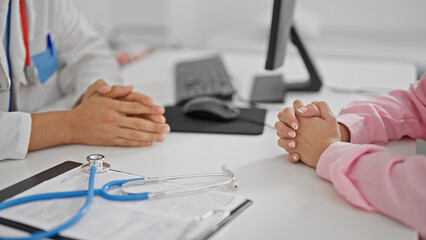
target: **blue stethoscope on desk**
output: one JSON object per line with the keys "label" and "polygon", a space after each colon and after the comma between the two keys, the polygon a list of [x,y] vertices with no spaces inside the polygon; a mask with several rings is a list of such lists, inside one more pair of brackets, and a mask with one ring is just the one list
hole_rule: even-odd
{"label": "blue stethoscope on desk", "polygon": [[[222,166],[223,173],[218,173],[196,174],[166,177],[140,178],[113,181],[106,183],[101,189],[94,189],[94,181],[96,173],[103,173],[108,171],[110,167],[109,163],[104,162],[105,158],[102,154],[92,154],[87,157],[88,163],[82,166],[82,171],[90,173],[88,190],[84,190],[39,194],[23,197],[0,203],[0,211],[11,207],[31,202],[46,200],[68,198],[79,197],[86,196],[86,201],[78,213],[66,222],[59,226],[48,231],[41,231],[27,237],[15,238],[6,238],[0,237],[0,239],[37,239],[48,238],[56,235],[75,224],[88,212],[94,196],[98,195],[106,199],[114,201],[129,201],[153,199],[176,196],[193,193],[229,184],[234,190],[238,190],[238,184],[235,176],[231,170],[225,165]],[[164,181],[177,180],[195,178],[204,178],[207,177],[227,177],[228,179],[223,181],[207,185],[179,190],[135,193],[130,193],[127,189],[137,185],[143,185],[147,183],[158,183]],[[109,188],[120,186],[124,195],[117,195],[108,193]]]}

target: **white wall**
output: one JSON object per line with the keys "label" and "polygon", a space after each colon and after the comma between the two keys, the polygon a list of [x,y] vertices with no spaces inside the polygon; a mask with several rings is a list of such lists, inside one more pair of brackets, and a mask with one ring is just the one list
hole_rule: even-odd
{"label": "white wall", "polygon": [[350,0],[329,0],[325,1],[309,0],[300,0],[299,2],[305,8],[316,13],[323,26],[328,29],[344,30],[365,31],[376,33],[382,33],[396,35],[399,33],[406,33],[426,36],[426,1],[422,0],[358,0],[354,1]]}
{"label": "white wall", "polygon": [[118,26],[128,24],[134,24],[157,25],[163,26],[166,25],[167,18],[166,13],[167,6],[166,5],[166,0],[88,0],[73,0],[77,6],[83,13],[89,21],[92,24],[103,34],[108,35],[112,30]]}
{"label": "white wall", "polygon": [[[389,35],[397,37],[407,35],[414,37],[426,37],[426,1],[422,0],[359,0],[355,1],[351,0],[329,0],[325,1],[311,0],[298,0],[297,5],[296,14],[300,17],[309,17],[316,22],[310,23],[319,26],[322,32],[332,32],[336,31],[349,32],[357,32],[370,33],[374,35]],[[268,21],[271,13],[272,0],[184,0],[170,0],[168,5],[172,4],[171,11],[185,12],[193,17],[192,21],[198,26],[196,30],[191,26],[186,26],[187,30],[182,30],[188,32],[192,28],[194,32],[200,31],[201,35],[208,33],[212,34],[222,28],[256,26]],[[179,17],[172,20],[179,22]],[[185,26],[179,26],[183,29]]]}
{"label": "white wall", "polygon": [[222,34],[224,29],[235,28],[249,28],[247,27],[257,28],[260,23],[261,25],[272,9],[272,0],[201,0],[169,0],[168,10],[170,14],[169,22],[173,28],[182,33],[189,46],[201,47],[205,46],[209,39],[218,34]]}
{"label": "white wall", "polygon": [[[426,1],[422,0],[329,0],[325,1],[311,0],[298,0],[295,14],[296,22],[311,50],[317,55],[341,56],[350,57],[372,58],[399,61],[407,61],[416,63],[419,69],[419,75],[426,71]],[[184,37],[187,46],[216,48],[220,50],[228,49],[249,50],[265,52],[273,0],[170,0],[168,7],[171,12],[176,11],[182,14],[171,17],[172,27],[180,31]],[[185,21],[181,21],[181,15],[185,15]]]}
{"label": "white wall", "polygon": [[[426,70],[426,0],[328,0],[324,1],[312,0],[298,0],[295,14],[297,22],[304,37],[316,54],[344,56],[369,57],[417,62],[419,67]],[[82,9],[92,23],[104,34],[109,34],[113,28],[122,24],[148,24],[165,26],[173,30],[172,34],[176,36],[188,47],[206,47],[222,49],[240,49],[258,51],[264,51],[269,28],[273,0],[119,0],[76,0],[78,7]]]}
{"label": "white wall", "polygon": [[[121,24],[149,24],[170,26],[182,33],[190,45],[203,45],[206,39],[227,28],[244,28],[248,26],[256,28],[268,22],[271,12],[272,0],[119,0],[75,0],[76,4],[99,29],[106,32]],[[421,38],[426,36],[426,1],[422,0],[330,0],[325,1],[311,0],[299,0],[297,4],[296,15],[313,20],[312,24],[320,27],[321,32],[367,32],[376,35],[409,36]]]}
{"label": "white wall", "polygon": [[308,0],[300,0],[300,3],[305,10],[314,12],[319,21],[321,30],[319,34],[310,39],[310,43],[315,49],[318,54],[338,56],[363,57],[400,61],[407,61],[415,63],[418,68],[418,76],[422,75],[426,70],[426,1],[422,0],[359,0],[355,1],[345,0],[328,0],[325,6],[324,1]]}

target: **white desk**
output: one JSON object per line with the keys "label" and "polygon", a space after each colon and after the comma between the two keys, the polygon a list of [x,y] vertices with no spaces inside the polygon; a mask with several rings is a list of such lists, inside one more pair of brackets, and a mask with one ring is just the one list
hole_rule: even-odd
{"label": "white desk", "polygon": [[[8,160],[0,162],[0,189],[4,188],[66,160],[70,160],[84,162],[87,155],[91,153],[103,153],[115,169],[152,176],[156,176],[218,171],[222,163],[227,163],[235,172],[241,187],[239,193],[254,201],[253,205],[215,235],[212,239],[412,239],[417,239],[417,232],[379,214],[363,212],[354,208],[338,195],[331,184],[317,176],[315,170],[302,164],[292,164],[288,162],[286,153],[276,145],[277,139],[274,131],[266,128],[262,136],[251,136],[204,134],[172,133],[167,136],[164,143],[145,148],[100,147],[76,145],[61,146],[40,151],[29,153],[26,160]],[[415,80],[415,68],[412,64],[344,59],[325,59],[319,59],[319,67],[326,82],[334,85],[363,86],[385,86],[397,88],[407,88],[408,84]],[[166,51],[157,52],[143,61],[134,63],[124,69],[124,76],[127,82],[135,85],[135,89],[151,96],[160,104],[171,104],[174,100],[174,64],[177,60],[203,55],[198,51]],[[225,63],[234,76],[238,76],[242,95],[248,96],[252,78],[255,73],[262,72],[264,61],[263,57],[247,53],[232,53],[224,55]],[[299,98],[308,102],[314,100],[328,100],[333,110],[337,112],[341,107],[360,96],[349,94],[337,94],[323,90],[318,93],[288,93],[287,102],[291,103],[294,99]],[[415,148],[413,141],[405,140],[391,145],[398,151],[408,154],[414,154]],[[289,78],[303,75],[301,68],[290,56],[285,72]],[[276,120],[277,111],[268,111],[267,123],[273,125]],[[284,106],[276,106],[271,109],[279,110]],[[231,191],[224,187],[222,191]]]}

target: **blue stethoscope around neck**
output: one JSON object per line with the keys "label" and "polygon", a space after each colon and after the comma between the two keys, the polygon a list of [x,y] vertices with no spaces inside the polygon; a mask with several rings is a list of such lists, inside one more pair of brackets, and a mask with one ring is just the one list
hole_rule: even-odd
{"label": "blue stethoscope around neck", "polygon": [[[13,239],[23,239],[27,240],[48,238],[57,235],[61,232],[77,223],[89,210],[95,195],[100,196],[105,199],[115,201],[130,201],[154,199],[168,197],[179,196],[187,194],[195,193],[225,185],[230,185],[232,189],[237,190],[239,186],[234,173],[225,165],[222,166],[223,173],[218,173],[196,174],[165,177],[143,178],[139,178],[111,181],[107,183],[100,189],[94,189],[94,181],[96,173],[103,173],[108,171],[110,167],[109,163],[104,162],[105,157],[101,154],[92,154],[87,157],[88,163],[82,166],[82,172],[89,172],[89,182],[87,190],[83,190],[37,194],[14,199],[0,203],[0,211],[12,207],[23,204],[37,201],[68,198],[81,197],[86,196],[86,200],[79,212],[66,222],[50,230],[37,232],[26,237],[12,238],[0,237],[0,240]],[[135,193],[129,190],[133,187],[143,185],[147,183],[158,183],[164,181],[177,180],[195,178],[204,178],[206,177],[227,177],[228,179],[223,181],[207,185],[197,187],[187,188],[180,190]],[[108,190],[113,187],[120,187],[124,195],[109,194]]]}

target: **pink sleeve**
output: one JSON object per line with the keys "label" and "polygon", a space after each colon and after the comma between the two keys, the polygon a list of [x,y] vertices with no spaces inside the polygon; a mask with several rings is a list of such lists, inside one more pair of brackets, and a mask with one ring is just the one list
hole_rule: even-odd
{"label": "pink sleeve", "polygon": [[340,123],[344,124],[350,131],[352,143],[384,143],[390,140],[396,140],[406,136],[413,138],[421,138],[426,139],[426,75],[424,75],[421,80],[411,85],[410,90],[406,91],[400,90],[395,91],[383,96],[353,102],[342,110],[338,118]]}
{"label": "pink sleeve", "polygon": [[318,175],[332,182],[338,192],[346,198],[351,204],[368,211],[377,211],[389,216],[400,221],[410,227],[419,231],[421,239],[426,239],[426,157],[418,155],[406,158],[384,148],[376,145],[362,145],[338,142],[330,145],[322,155],[318,163],[317,170]]}

